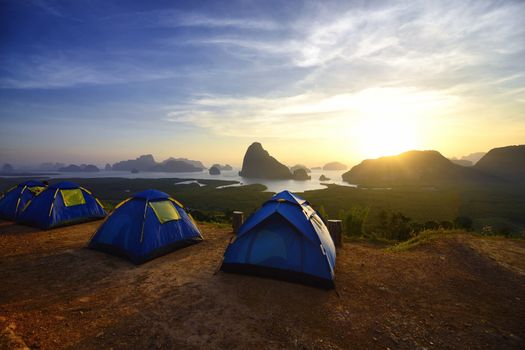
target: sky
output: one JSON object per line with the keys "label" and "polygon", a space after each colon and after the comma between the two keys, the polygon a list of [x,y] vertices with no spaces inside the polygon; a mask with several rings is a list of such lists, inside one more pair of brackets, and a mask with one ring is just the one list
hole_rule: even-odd
{"label": "sky", "polygon": [[525,1],[246,1],[105,1],[0,0],[0,161],[20,165],[51,161],[103,164],[150,153],[159,161],[172,156],[201,160],[208,165],[218,162],[240,166],[247,146],[257,140],[275,157],[287,165],[302,163],[313,167],[336,160],[352,165],[364,159],[399,153],[411,149],[434,149],[451,158],[502,146],[525,143]]}

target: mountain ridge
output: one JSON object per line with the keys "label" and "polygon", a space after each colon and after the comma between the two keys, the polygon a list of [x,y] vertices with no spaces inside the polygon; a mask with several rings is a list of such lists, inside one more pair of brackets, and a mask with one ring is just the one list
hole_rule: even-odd
{"label": "mountain ridge", "polygon": [[386,186],[407,185],[422,185],[426,186],[443,185],[456,185],[476,183],[490,183],[499,181],[496,177],[491,174],[486,173],[472,167],[465,167],[454,163],[435,150],[430,150],[420,151],[414,150],[405,152],[395,156],[388,156],[375,159],[368,159],[355,166],[349,171],[342,175],[343,180],[347,182],[362,185]]}

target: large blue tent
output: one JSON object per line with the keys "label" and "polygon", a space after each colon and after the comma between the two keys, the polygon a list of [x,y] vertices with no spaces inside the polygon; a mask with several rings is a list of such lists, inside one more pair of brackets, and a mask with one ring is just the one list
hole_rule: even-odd
{"label": "large blue tent", "polygon": [[102,218],[106,216],[106,213],[99,201],[87,190],[77,184],[69,182],[59,182],[48,187],[32,199],[26,206],[20,214],[17,221],[44,229],[91,220]]}
{"label": "large blue tent", "polygon": [[29,181],[25,181],[10,189],[0,198],[0,218],[8,220],[14,221],[25,206],[30,201],[38,194],[45,189],[46,186],[43,182],[31,180]]}
{"label": "large blue tent", "polygon": [[142,263],[186,245],[202,241],[202,235],[191,217],[180,203],[163,192],[155,190],[147,190],[136,194],[119,204],[91,239],[88,247],[124,257],[137,264]]}
{"label": "large blue tent", "polygon": [[335,247],[327,228],[317,212],[311,207],[307,201],[288,191],[284,191],[275,195],[250,217],[246,221],[239,229],[237,235],[227,248],[221,270],[228,272],[246,273],[286,280],[328,288],[334,288],[334,272],[336,256]]}

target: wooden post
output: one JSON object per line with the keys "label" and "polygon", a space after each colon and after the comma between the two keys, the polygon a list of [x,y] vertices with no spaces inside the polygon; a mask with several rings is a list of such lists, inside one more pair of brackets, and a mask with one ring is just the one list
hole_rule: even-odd
{"label": "wooden post", "polygon": [[340,220],[328,220],[328,229],[333,241],[335,246],[339,248],[340,246],[341,248],[343,244],[342,237],[342,221]]}
{"label": "wooden post", "polygon": [[243,212],[239,211],[234,211],[232,217],[232,226],[234,234],[238,234],[237,233],[240,227],[243,223]]}

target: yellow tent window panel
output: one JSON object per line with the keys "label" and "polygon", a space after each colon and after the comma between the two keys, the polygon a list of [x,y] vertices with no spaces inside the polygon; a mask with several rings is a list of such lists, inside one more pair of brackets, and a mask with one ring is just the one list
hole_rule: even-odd
{"label": "yellow tent window panel", "polygon": [[35,186],[27,188],[35,195],[37,195],[42,192],[45,188],[46,187],[40,186]]}
{"label": "yellow tent window panel", "polygon": [[151,202],[149,204],[153,210],[158,219],[161,224],[171,221],[180,219],[180,215],[171,202],[167,200],[163,201]]}
{"label": "yellow tent window panel", "polygon": [[81,190],[79,189],[69,189],[67,190],[60,190],[65,206],[67,207],[85,204],[86,202],[83,194]]}

